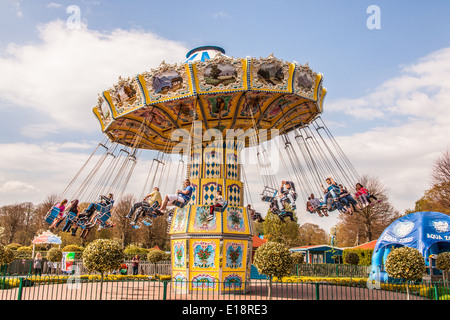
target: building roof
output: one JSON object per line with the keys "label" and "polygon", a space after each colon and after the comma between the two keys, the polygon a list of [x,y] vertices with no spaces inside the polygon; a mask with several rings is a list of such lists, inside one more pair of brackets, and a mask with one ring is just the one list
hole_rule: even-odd
{"label": "building roof", "polygon": [[295,247],[289,249],[292,251],[304,251],[313,250],[328,249],[326,250],[333,248],[337,250],[343,250],[343,248],[341,248],[325,244],[321,244],[323,245],[310,245]]}
{"label": "building roof", "polygon": [[253,236],[252,238],[253,244],[253,248],[257,248],[261,246],[263,244],[267,242],[267,239],[262,239],[257,236]]}
{"label": "building roof", "polygon": [[377,240],[374,240],[360,245],[358,246],[352,247],[352,249],[374,249],[377,242]]}

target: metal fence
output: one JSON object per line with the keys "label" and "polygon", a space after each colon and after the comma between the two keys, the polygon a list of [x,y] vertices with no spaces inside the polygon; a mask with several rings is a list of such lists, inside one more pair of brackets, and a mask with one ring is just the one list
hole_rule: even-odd
{"label": "metal fence", "polygon": [[9,276],[3,276],[0,280],[0,300],[450,300],[450,289],[448,283],[438,282],[434,283],[428,282],[417,284],[397,284],[338,282],[304,282],[300,281],[284,283],[265,280],[253,280],[243,283],[217,282],[161,281],[145,276],[130,276],[108,275],[102,280],[97,276],[86,276],[31,276],[27,277]]}
{"label": "metal fence", "polygon": [[[147,275],[152,275],[156,274],[163,275],[171,275],[171,261],[162,261],[155,264],[145,261],[140,261],[138,269],[138,274]],[[33,259],[16,259],[7,266],[6,273],[10,275],[27,275],[34,274],[33,263]],[[65,275],[61,270],[61,263],[49,263],[44,258],[41,274],[44,275]],[[85,268],[81,259],[74,260],[74,269],[78,270],[80,274],[99,274],[90,272]],[[132,274],[132,261],[124,261],[128,268],[128,274]]]}

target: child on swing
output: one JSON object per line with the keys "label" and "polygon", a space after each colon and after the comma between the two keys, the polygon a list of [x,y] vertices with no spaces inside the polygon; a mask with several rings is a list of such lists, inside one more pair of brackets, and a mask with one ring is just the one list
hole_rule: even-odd
{"label": "child on swing", "polygon": [[363,187],[360,183],[357,183],[355,189],[356,187],[357,192],[355,194],[356,198],[361,202],[363,207],[370,205],[374,206],[373,205],[375,204],[371,202],[370,199],[374,199],[375,201],[379,202],[382,200],[378,200],[375,196],[371,195],[367,189]]}
{"label": "child on swing", "polygon": [[213,219],[214,217],[214,208],[217,207],[223,207],[225,203],[224,199],[223,199],[221,190],[217,190],[216,195],[214,199],[214,205],[210,206],[210,215],[209,215],[207,220],[209,221]]}

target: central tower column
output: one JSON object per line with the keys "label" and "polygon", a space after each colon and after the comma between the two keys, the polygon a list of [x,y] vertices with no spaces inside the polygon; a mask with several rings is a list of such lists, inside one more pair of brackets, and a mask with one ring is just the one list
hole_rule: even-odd
{"label": "central tower column", "polygon": [[[238,162],[239,141],[226,142],[220,139],[205,146],[200,142],[193,144],[188,171],[188,177],[194,190],[190,203],[182,208],[176,208],[170,227],[172,260],[172,279],[175,287],[184,291],[209,290],[221,292],[241,290],[245,290],[244,284],[250,277],[252,242],[251,222],[243,201],[243,184],[240,180],[240,166]],[[223,198],[228,203],[226,208],[223,212],[215,211],[213,219],[208,219],[211,205],[213,205],[217,190],[221,190]]]}

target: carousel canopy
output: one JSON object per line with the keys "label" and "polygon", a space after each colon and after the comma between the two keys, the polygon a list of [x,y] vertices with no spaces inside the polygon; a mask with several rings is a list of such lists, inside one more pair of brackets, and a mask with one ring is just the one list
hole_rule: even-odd
{"label": "carousel canopy", "polygon": [[171,141],[171,134],[176,129],[185,129],[190,132],[194,121],[200,121],[203,130],[218,129],[225,135],[228,129],[257,130],[266,129],[270,140],[270,129],[277,129],[279,134],[283,134],[312,121],[323,111],[322,106],[326,91],[322,85],[322,75],[315,72],[307,65],[302,65],[281,60],[271,55],[266,58],[234,58],[225,55],[225,51],[221,47],[208,46],[194,49],[187,54],[187,59],[181,64],[167,64],[163,61],[159,67],[128,78],[119,77],[119,82],[101,94],[93,111],[100,123],[102,131],[112,140],[124,145],[147,149],[169,152],[179,141]]}

